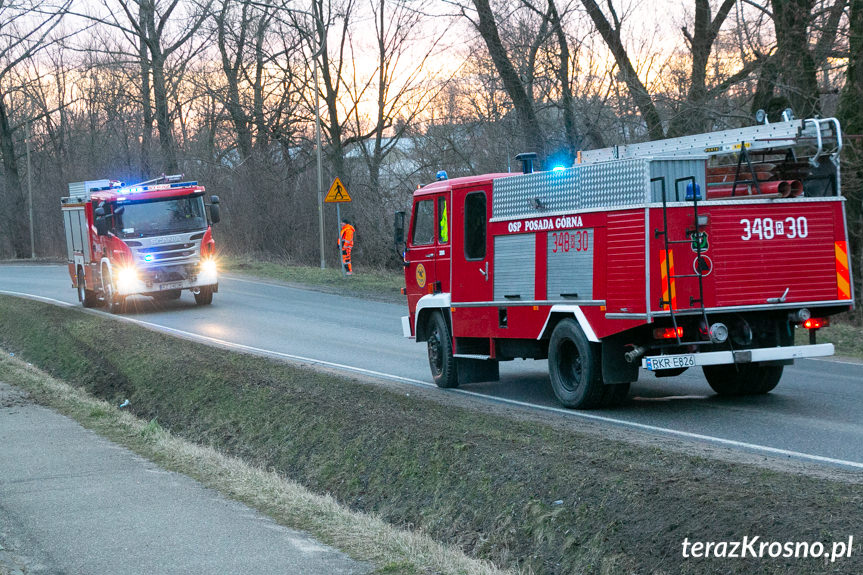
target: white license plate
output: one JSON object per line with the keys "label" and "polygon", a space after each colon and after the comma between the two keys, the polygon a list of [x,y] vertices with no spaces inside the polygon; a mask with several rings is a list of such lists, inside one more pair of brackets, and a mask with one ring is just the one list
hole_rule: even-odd
{"label": "white license plate", "polygon": [[653,371],[689,367],[695,366],[695,356],[692,354],[683,354],[679,355],[673,355],[657,356],[646,358],[646,369]]}
{"label": "white license plate", "polygon": [[183,284],[182,282],[171,282],[173,283],[168,283],[160,284],[159,289],[161,291],[166,290],[181,289]]}

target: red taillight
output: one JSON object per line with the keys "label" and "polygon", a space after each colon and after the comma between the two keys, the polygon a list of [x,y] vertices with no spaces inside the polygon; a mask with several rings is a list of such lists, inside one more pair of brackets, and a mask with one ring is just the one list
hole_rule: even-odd
{"label": "red taillight", "polygon": [[658,328],[654,329],[653,334],[655,339],[668,339],[683,338],[683,326],[677,326],[676,331],[674,327]]}
{"label": "red taillight", "polygon": [[809,329],[817,329],[831,325],[828,318],[811,318],[806,320],[802,324],[804,328]]}

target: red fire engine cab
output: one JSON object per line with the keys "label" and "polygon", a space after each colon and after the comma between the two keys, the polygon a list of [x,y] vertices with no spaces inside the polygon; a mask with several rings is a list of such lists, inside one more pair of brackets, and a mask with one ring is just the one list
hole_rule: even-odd
{"label": "red fire engine cab", "polygon": [[[832,355],[833,345],[815,343],[815,330],[829,324],[829,316],[851,309],[854,305],[839,163],[843,135],[836,119],[797,120],[579,153],[578,163],[566,169],[533,172],[531,154],[522,155],[524,174],[501,173],[436,181],[414,192],[411,220],[405,235],[404,212],[396,213],[395,238],[404,259],[408,315],[402,319],[404,335],[426,343],[432,375],[440,387],[498,379],[498,361],[520,358],[547,359],[553,391],[564,406],[593,409],[622,401],[643,368],[662,378],[699,365],[712,389],[723,395],[764,394],[778,385],[784,367],[798,358]],[[809,345],[794,345],[794,331],[809,328]]]}
{"label": "red fire engine cab", "polygon": [[68,267],[72,282],[84,307],[93,307],[102,303],[114,314],[122,310],[126,298],[131,295],[144,295],[167,299],[177,299],[186,288],[193,292],[197,305],[209,305],[218,289],[218,276],[211,225],[220,220],[219,196],[211,196],[208,215],[204,200],[205,188],[194,182],[179,182],[180,176],[163,176],[157,179],[129,186],[112,179],[69,183],[69,196],[61,199],[67,244]]}

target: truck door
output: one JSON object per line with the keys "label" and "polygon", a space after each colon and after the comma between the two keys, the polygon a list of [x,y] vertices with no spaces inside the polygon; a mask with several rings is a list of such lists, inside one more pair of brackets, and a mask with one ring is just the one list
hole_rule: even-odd
{"label": "truck door", "polygon": [[437,277],[435,266],[436,240],[438,223],[435,216],[435,196],[416,198],[413,208],[412,226],[408,238],[406,259],[409,263],[406,274],[406,287],[409,309],[414,310],[418,300],[429,292],[429,287],[434,285]]}
{"label": "truck door", "polygon": [[487,224],[490,208],[486,192],[482,190],[469,192],[461,197],[463,208],[460,212],[463,218],[461,240],[461,245],[456,247],[452,256],[457,262],[457,268],[461,271],[453,278],[453,301],[466,302],[492,301],[493,297],[493,288],[491,262]]}

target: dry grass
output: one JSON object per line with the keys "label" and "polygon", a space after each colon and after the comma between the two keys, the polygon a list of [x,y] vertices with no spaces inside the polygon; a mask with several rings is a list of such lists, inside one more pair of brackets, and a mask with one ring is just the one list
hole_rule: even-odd
{"label": "dry grass", "polygon": [[333,497],[318,495],[274,472],[251,466],[237,457],[228,456],[214,449],[184,441],[161,427],[155,420],[144,421],[53,377],[3,352],[0,358],[0,379],[26,390],[38,401],[69,415],[84,425],[172,470],[190,475],[210,487],[265,512],[284,525],[306,531],[357,558],[374,562],[382,573],[430,573],[474,575],[496,575],[504,572],[487,562],[470,558],[419,533],[397,529],[376,516],[351,511],[340,505]]}

